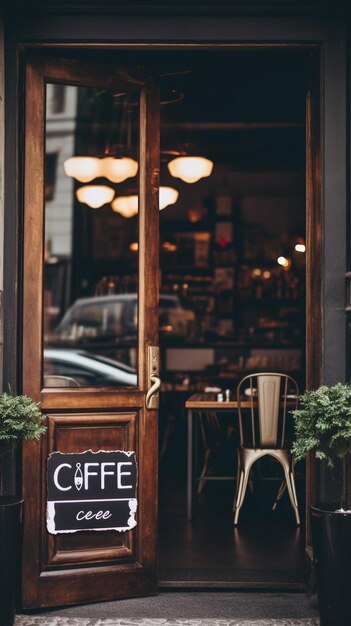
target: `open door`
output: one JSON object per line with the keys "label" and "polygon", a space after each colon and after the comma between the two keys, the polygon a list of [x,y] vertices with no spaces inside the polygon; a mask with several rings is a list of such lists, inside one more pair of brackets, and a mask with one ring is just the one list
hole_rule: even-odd
{"label": "open door", "polygon": [[[41,403],[49,427],[40,445],[29,443],[23,449],[24,543],[22,573],[22,605],[25,609],[90,602],[157,593],[156,548],[157,501],[158,277],[159,100],[156,81],[142,69],[121,68],[98,63],[33,55],[27,62],[25,117],[22,391]],[[131,187],[137,195],[136,215],[129,220],[111,209],[112,197],[131,196]],[[68,160],[76,155],[96,157],[99,171],[82,176],[69,170]],[[120,172],[113,169],[125,153],[137,163],[137,176],[123,183],[126,191],[120,192]],[[79,189],[95,186],[104,187],[105,200],[79,200]],[[125,234],[133,220],[136,240]],[[109,157],[112,171],[103,170]]]}

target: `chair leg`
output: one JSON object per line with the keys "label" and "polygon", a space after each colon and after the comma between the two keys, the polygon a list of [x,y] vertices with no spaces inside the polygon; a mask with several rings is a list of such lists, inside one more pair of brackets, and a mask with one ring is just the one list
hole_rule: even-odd
{"label": "chair leg", "polygon": [[238,523],[240,511],[245,497],[247,486],[250,470],[251,469],[246,467],[241,471],[240,476],[237,493],[235,501],[234,510],[234,525],[236,526]]}
{"label": "chair leg", "polygon": [[285,471],[286,483],[288,490],[291,503],[294,510],[296,521],[297,526],[301,525],[300,524],[300,519],[297,500],[295,484],[294,475],[293,471],[289,468],[285,467],[284,469]]}
{"label": "chair leg", "polygon": [[205,458],[203,468],[201,472],[201,473],[198,485],[198,495],[200,495],[204,487],[205,483],[205,479],[204,479],[207,473],[207,470],[211,453],[211,448],[207,448],[205,454]]}
{"label": "chair leg", "polygon": [[283,479],[278,490],[275,501],[272,507],[273,512],[276,508],[278,504],[278,503],[282,498],[285,492],[287,487],[286,481],[287,480]]}

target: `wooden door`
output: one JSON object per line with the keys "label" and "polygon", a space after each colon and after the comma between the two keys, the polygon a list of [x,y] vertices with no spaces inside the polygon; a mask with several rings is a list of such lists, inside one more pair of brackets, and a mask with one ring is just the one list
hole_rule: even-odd
{"label": "wooden door", "polygon": [[[157,591],[156,560],[157,486],[157,409],[146,409],[146,394],[150,387],[147,362],[148,348],[158,343],[158,259],[159,109],[157,85],[145,70],[122,68],[99,63],[34,55],[27,62],[25,100],[24,230],[22,380],[24,392],[40,403],[47,420],[48,431],[40,444],[27,443],[23,450],[24,539],[22,569],[22,606],[27,609],[98,601],[153,594]],[[136,525],[129,530],[82,530],[53,534],[48,531],[46,521],[47,497],[47,459],[52,452],[79,453],[87,451],[134,451],[138,469]],[[68,156],[94,154],[100,165],[105,157],[120,156],[126,148],[131,156],[132,142],[139,147],[132,156],[138,163],[138,176],[118,184],[112,183],[103,170],[87,184],[112,188],[116,197],[131,195],[130,187],[138,194],[138,215],[129,219],[111,210],[111,198],[99,209],[77,201],[77,190],[86,185],[63,170]],[[126,232],[133,220],[136,241],[126,241]],[[126,353],[132,362],[121,362]]]}

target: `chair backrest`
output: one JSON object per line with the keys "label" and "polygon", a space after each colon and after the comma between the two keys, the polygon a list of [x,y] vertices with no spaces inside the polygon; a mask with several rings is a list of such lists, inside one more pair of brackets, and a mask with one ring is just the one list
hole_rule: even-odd
{"label": "chair backrest", "polygon": [[297,382],[291,377],[282,373],[269,372],[251,374],[243,378],[238,385],[237,394],[241,446],[252,448],[264,448],[277,449],[286,447],[286,434],[287,412],[298,407],[299,389]]}

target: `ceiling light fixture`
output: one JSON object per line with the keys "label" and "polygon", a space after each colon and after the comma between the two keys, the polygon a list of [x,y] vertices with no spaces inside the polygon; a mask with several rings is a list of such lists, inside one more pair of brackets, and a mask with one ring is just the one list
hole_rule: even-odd
{"label": "ceiling light fixture", "polygon": [[132,195],[124,196],[120,196],[114,199],[111,205],[113,211],[118,213],[122,215],[123,217],[128,218],[134,217],[138,212],[138,196],[134,194]]}
{"label": "ceiling light fixture", "polygon": [[96,209],[101,207],[105,204],[111,202],[114,197],[115,193],[114,189],[110,187],[103,185],[86,185],[85,187],[77,188],[76,195],[79,202],[86,204],[90,207]]}
{"label": "ceiling light fixture", "polygon": [[80,156],[76,156],[68,159],[64,162],[64,169],[67,176],[74,178],[80,182],[85,183],[90,182],[96,178],[103,177],[114,183],[120,183],[124,181],[128,178],[136,176],[138,169],[138,162],[129,157],[104,157],[104,158]]}
{"label": "ceiling light fixture", "polygon": [[175,189],[171,187],[165,186],[161,186],[159,189],[159,209],[162,210],[168,206],[177,202],[179,196],[179,192]]}
{"label": "ceiling light fixture", "polygon": [[210,176],[213,169],[213,162],[206,158],[199,156],[180,156],[169,162],[167,166],[169,171],[172,176],[178,178],[187,183],[191,184],[197,182],[202,178]]}
{"label": "ceiling light fixture", "polygon": [[138,169],[138,163],[133,159],[129,157],[106,157],[101,160],[101,176],[103,176],[112,182],[116,183],[120,183],[129,178],[136,176]]}
{"label": "ceiling light fixture", "polygon": [[86,156],[74,156],[76,157],[71,157],[64,162],[64,169],[67,176],[74,178],[80,182],[85,183],[92,181],[96,177],[100,176],[100,159],[96,157]]}
{"label": "ceiling light fixture", "polygon": [[[128,218],[135,216],[138,212],[138,194],[132,194],[125,196],[119,196],[114,199],[111,205],[114,212],[120,213],[123,217]],[[173,204],[177,201],[179,194],[177,190],[171,187],[165,187],[161,186],[159,189],[159,210],[162,210],[171,204]]]}

